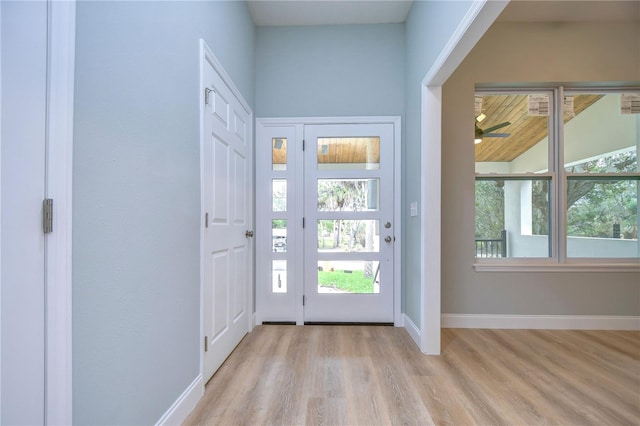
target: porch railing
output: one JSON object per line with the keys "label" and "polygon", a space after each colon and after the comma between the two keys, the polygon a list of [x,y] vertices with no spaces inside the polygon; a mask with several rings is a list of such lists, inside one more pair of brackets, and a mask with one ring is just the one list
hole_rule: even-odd
{"label": "porch railing", "polygon": [[476,258],[494,258],[507,257],[507,231],[502,229],[500,238],[490,239],[475,239]]}

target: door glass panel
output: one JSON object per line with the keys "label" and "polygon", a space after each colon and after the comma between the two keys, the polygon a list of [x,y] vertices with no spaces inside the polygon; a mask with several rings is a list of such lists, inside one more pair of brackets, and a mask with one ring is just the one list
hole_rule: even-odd
{"label": "door glass panel", "polygon": [[286,211],[287,203],[287,181],[284,179],[272,179],[272,207],[274,212]]}
{"label": "door glass panel", "polygon": [[272,138],[272,170],[283,170],[283,171],[287,169],[287,138]]}
{"label": "door glass panel", "polygon": [[358,137],[356,138],[317,138],[317,161],[319,170],[376,170],[380,168],[380,137]]}
{"label": "door glass panel", "polygon": [[287,221],[285,220],[277,219],[272,221],[272,244],[273,252],[287,252]]}
{"label": "door glass panel", "polygon": [[318,220],[318,240],[317,242],[318,252],[379,252],[380,245],[379,220],[337,220]]}
{"label": "door glass panel", "polygon": [[362,261],[340,261],[327,260],[318,262],[318,293],[329,294],[376,294],[380,293],[380,285],[379,262],[370,260]]}
{"label": "door glass panel", "polygon": [[336,179],[318,179],[317,189],[318,193],[318,211],[379,211],[379,179],[354,179],[350,180]]}
{"label": "door glass panel", "polygon": [[287,293],[287,260],[272,260],[272,293]]}

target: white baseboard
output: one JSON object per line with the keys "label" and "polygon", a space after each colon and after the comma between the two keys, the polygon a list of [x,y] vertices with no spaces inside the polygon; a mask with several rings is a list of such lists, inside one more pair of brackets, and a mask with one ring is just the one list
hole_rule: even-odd
{"label": "white baseboard", "polygon": [[442,328],[474,328],[497,329],[561,329],[592,330],[640,330],[640,316],[593,316],[571,315],[503,315],[481,314],[442,314]]}
{"label": "white baseboard", "polygon": [[412,339],[416,344],[421,349],[421,339],[422,334],[420,330],[406,314],[403,314],[404,326],[407,331]]}
{"label": "white baseboard", "polygon": [[157,422],[156,426],[165,426],[181,425],[195,407],[204,394],[204,383],[201,375],[199,375]]}

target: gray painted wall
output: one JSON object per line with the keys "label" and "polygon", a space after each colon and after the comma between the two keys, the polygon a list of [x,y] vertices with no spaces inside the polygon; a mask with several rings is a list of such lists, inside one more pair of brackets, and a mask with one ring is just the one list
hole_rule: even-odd
{"label": "gray painted wall", "polygon": [[258,27],[256,33],[256,100],[254,112],[256,117],[329,116],[404,115],[404,24],[389,24],[384,25],[350,25],[299,27]]}
{"label": "gray painted wall", "polygon": [[73,209],[73,415],[75,424],[154,424],[199,374],[199,230],[200,192],[199,169],[199,39],[204,38],[250,104],[254,95],[254,29],[245,2],[81,2],[77,4]]}
{"label": "gray painted wall", "polygon": [[443,87],[442,218],[442,313],[572,315],[640,315],[640,275],[636,273],[503,273],[477,272],[473,269],[474,211],[474,146],[472,142],[474,85],[478,83],[630,81],[640,78],[640,27],[635,23],[584,23],[543,24],[505,23],[494,24]]}
{"label": "gray painted wall", "polygon": [[[420,248],[421,240],[420,214],[431,207],[422,205],[420,201],[421,149],[421,82],[473,3],[469,1],[417,1],[413,5],[406,23],[406,100],[403,141],[404,146],[403,171],[403,196],[402,200],[404,233],[403,258],[403,311],[420,328],[422,315],[420,305],[422,284],[420,280],[420,271],[423,255]],[[409,204],[414,201],[418,202],[419,213],[418,217],[409,217]]]}

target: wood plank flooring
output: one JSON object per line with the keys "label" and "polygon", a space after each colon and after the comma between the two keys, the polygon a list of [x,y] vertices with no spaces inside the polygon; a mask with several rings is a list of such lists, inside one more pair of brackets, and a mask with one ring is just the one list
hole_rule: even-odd
{"label": "wood plank flooring", "polygon": [[442,356],[427,356],[421,353],[404,329],[385,326],[311,326],[263,325],[247,335],[206,386],[205,395],[184,424],[231,425],[393,425],[640,425],[640,332],[626,331],[505,330],[447,329],[442,330]]}

